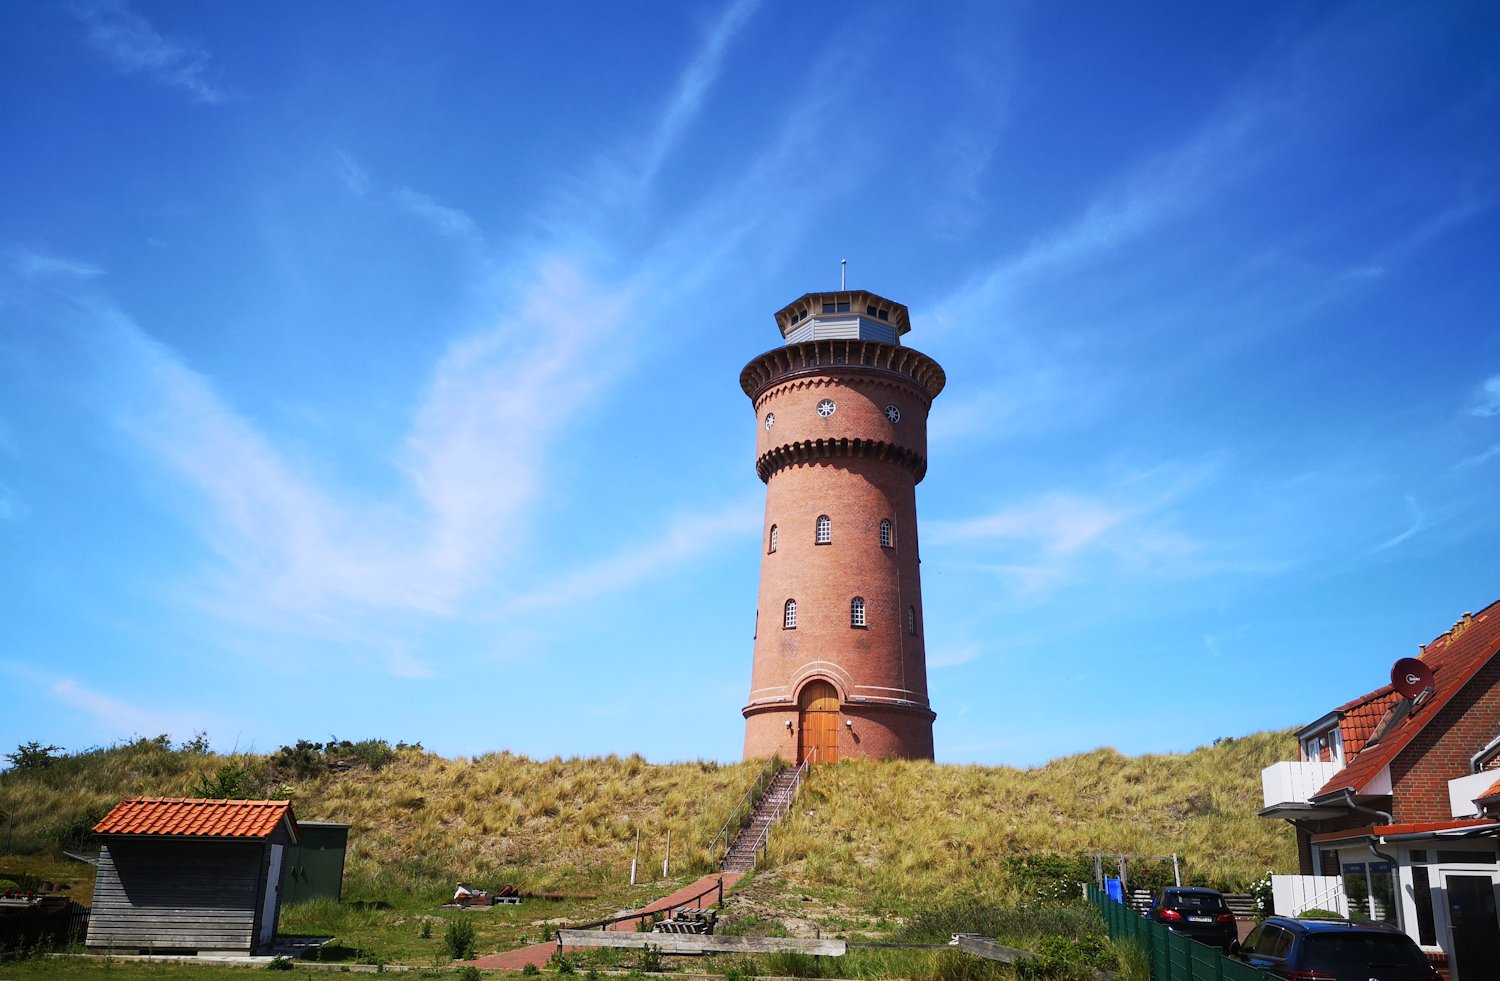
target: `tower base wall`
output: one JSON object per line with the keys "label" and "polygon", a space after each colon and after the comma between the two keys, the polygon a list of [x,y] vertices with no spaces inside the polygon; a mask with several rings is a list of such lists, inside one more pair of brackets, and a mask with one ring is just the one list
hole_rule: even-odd
{"label": "tower base wall", "polygon": [[[842,704],[840,708],[838,751],[840,759],[899,759],[932,760],[934,756],[932,725],[936,715],[928,710],[864,704]],[[751,706],[742,711],[746,718],[745,759],[763,759],[778,755],[789,761],[797,761],[799,712],[796,704],[778,704],[763,707]]]}

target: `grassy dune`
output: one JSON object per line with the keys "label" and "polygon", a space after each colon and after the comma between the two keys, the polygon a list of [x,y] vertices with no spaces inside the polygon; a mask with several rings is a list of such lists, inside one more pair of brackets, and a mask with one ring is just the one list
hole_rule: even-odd
{"label": "grassy dune", "polygon": [[[247,796],[290,797],[299,817],[352,823],[345,895],[355,898],[438,897],[460,879],[545,892],[599,893],[602,901],[615,899],[640,836],[641,879],[659,874],[667,831],[671,829],[674,880],[713,868],[707,845],[758,770],[758,764],[681,763],[652,766],[639,757],[533,760],[505,753],[449,760],[412,746],[365,757],[314,754],[227,757],[147,739],[61,757],[47,766],[0,772],[0,809],[10,820],[0,828],[0,856],[43,856],[88,847],[86,829],[116,801],[128,795],[190,795],[229,766]],[[902,918],[927,903],[970,895],[1011,903],[1029,896],[1015,863],[1028,856],[1096,851],[1179,856],[1191,881],[1240,887],[1272,868],[1293,867],[1292,839],[1278,823],[1258,819],[1260,769],[1295,751],[1288,732],[1227,740],[1183,754],[1128,757],[1106,748],[1027,769],[900,762],[846,762],[814,770],[793,813],[774,835],[769,866],[746,891],[765,910],[794,901],[817,920]]]}
{"label": "grassy dune", "polygon": [[1186,880],[1241,889],[1271,866],[1284,871],[1295,866],[1292,838],[1281,823],[1255,817],[1261,803],[1260,769],[1295,752],[1289,733],[1262,733],[1181,754],[1127,757],[1109,748],[1068,757],[1031,769],[910,763],[846,763],[818,769],[771,846],[771,864],[788,869],[788,877],[846,904],[863,895],[876,906],[898,912],[921,900],[977,894],[1003,899],[1022,899],[1009,858],[1050,853],[1108,852],[1152,856],[1179,855]]}

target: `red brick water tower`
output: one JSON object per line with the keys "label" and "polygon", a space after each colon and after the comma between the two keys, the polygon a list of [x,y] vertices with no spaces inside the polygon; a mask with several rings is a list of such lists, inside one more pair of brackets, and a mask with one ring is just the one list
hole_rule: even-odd
{"label": "red brick water tower", "polygon": [[864,290],[806,294],[775,314],[785,345],[753,359],[741,372],[740,384],[755,406],[758,423],[756,470],[768,487],[751,689],[746,718],[745,756],[829,762],[846,757],[933,759],[932,712],[927,691],[915,491],[927,468],[926,423],[931,403],[945,385],[945,374],[936,361],[899,343],[910,327],[908,308]]}

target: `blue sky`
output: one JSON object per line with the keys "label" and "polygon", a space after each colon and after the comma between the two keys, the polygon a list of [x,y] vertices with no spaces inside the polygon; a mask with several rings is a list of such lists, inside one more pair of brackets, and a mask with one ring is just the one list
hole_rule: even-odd
{"label": "blue sky", "polygon": [[0,7],[0,691],[0,747],[35,739],[73,749],[162,732],[264,751],[305,736],[415,740],[450,756],[505,748],[537,756],[641,752],[652,760],[739,757],[748,685],[764,490],[752,468],[755,415],[736,381],[742,364],[780,341],[770,314],[800,294],[848,280],[911,307],[909,343],[944,364],[950,381],[931,414],[931,468],[919,491],[930,684],[940,761],[1029,764],[1100,745],[1159,752],[1308,720],[1388,679],[1389,664],[1500,595],[1500,13],[1492,4],[800,4],[735,0],[727,4],[75,3]]}

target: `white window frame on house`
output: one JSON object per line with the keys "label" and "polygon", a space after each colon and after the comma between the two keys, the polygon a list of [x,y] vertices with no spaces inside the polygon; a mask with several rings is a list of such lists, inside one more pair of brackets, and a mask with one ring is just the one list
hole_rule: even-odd
{"label": "white window frame on house", "polygon": [[768,552],[773,553],[777,551],[778,541],[778,526],[774,524],[770,526],[768,546]]}
{"label": "white window frame on house", "polygon": [[850,624],[852,628],[862,628],[867,627],[866,606],[864,599],[861,597],[855,597],[851,600],[850,613]]}
{"label": "white window frame on house", "polygon": [[888,519],[882,519],[879,526],[879,537],[880,545],[884,548],[892,548],[894,542],[892,522]]}
{"label": "white window frame on house", "polygon": [[[1407,842],[1398,850],[1397,885],[1401,927],[1425,952],[1447,951],[1451,928],[1446,899],[1446,877],[1450,874],[1490,876],[1493,883],[1500,889],[1500,870],[1494,862],[1473,863],[1438,857],[1440,852],[1490,851],[1494,845],[1483,844],[1487,839],[1450,839],[1434,838]],[[1419,911],[1417,903],[1416,868],[1426,869],[1430,909],[1433,920],[1434,944],[1422,943],[1420,936]],[[1414,861],[1413,851],[1424,851],[1428,857],[1425,861]]]}
{"label": "white window frame on house", "polygon": [[824,545],[831,544],[831,520],[829,516],[825,514],[818,517],[815,524],[815,544],[820,545]]}
{"label": "white window frame on house", "polygon": [[784,614],[783,629],[795,629],[797,625],[797,606],[795,598],[789,598],[784,605]]}
{"label": "white window frame on house", "polygon": [[1300,759],[1305,762],[1320,762],[1323,748],[1328,748],[1330,760],[1341,768],[1345,764],[1341,730],[1337,714],[1331,714],[1305,727],[1298,732]]}
{"label": "white window frame on house", "polygon": [[917,633],[917,627],[915,609],[914,605],[908,606],[907,617],[907,624],[908,634],[915,637]]}

